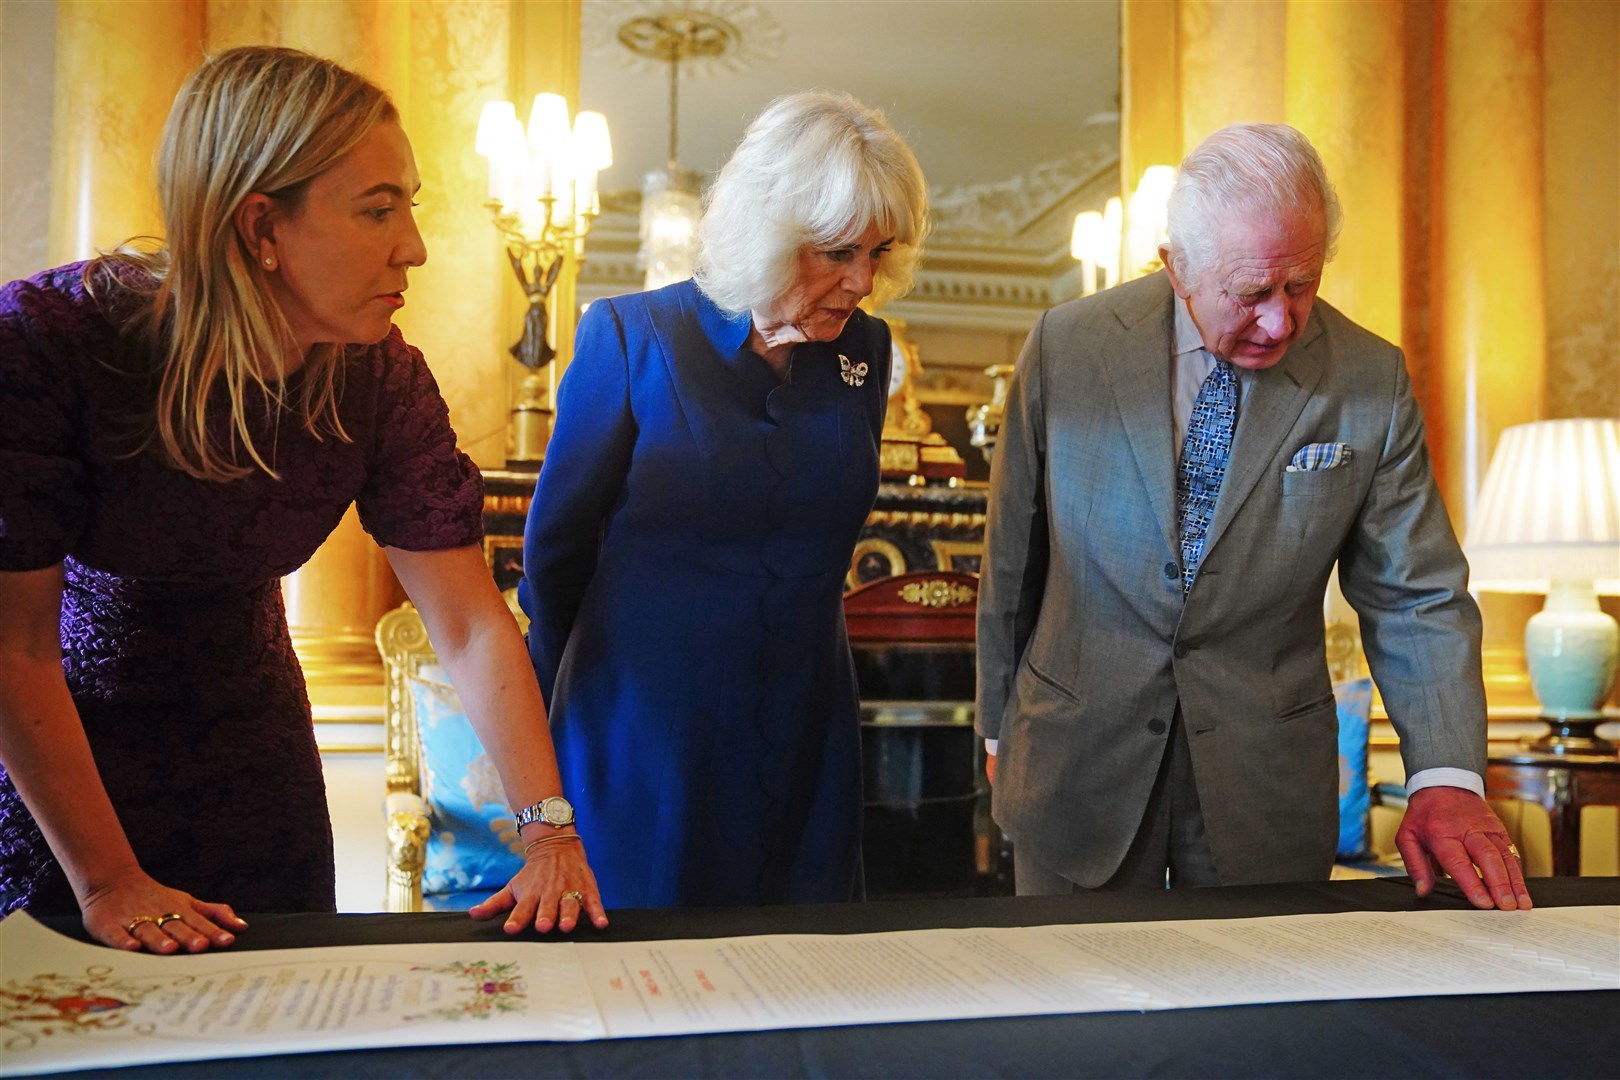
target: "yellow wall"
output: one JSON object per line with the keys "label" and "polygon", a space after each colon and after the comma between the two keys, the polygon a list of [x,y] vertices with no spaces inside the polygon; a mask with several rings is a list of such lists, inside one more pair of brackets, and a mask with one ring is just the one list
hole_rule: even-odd
{"label": "yellow wall", "polygon": [[[59,0],[53,5],[56,25],[48,257],[50,263],[82,258],[136,235],[162,233],[153,186],[153,153],[174,92],[205,51],[252,43],[286,44],[330,56],[384,85],[399,106],[425,181],[420,216],[430,261],[414,275],[410,303],[398,320],[408,339],[422,349],[444,392],[463,448],[483,467],[505,465],[508,415],[520,369],[507,350],[521,330],[524,302],[484,207],[486,166],[472,148],[481,104],[500,97],[526,102],[538,91],[556,91],[577,99],[580,41],[580,0],[94,0]],[[569,271],[553,293],[554,338],[561,360],[552,373],[551,386],[572,351],[574,281]],[[33,264],[11,268],[19,275],[41,268]]]}
{"label": "yellow wall", "polygon": [[[1480,409],[1470,416],[1469,343],[1527,330],[1539,345],[1498,349],[1494,366],[1514,372],[1494,412],[1569,415],[1620,412],[1620,174],[1620,4],[1483,0],[1414,0],[1398,5],[1344,0],[1125,0],[1122,11],[1123,187],[1149,163],[1174,160],[1213,127],[1235,119],[1289,120],[1310,133],[1324,153],[1346,204],[1348,227],[1324,293],[1353,316],[1405,345],[1427,409],[1449,499],[1460,508],[1501,423]],[[482,99],[557,89],[574,98],[579,69],[579,4],[511,0],[471,4],[452,0],[61,0],[51,253],[63,259],[157,226],[150,204],[149,148],[174,86],[202,50],[251,41],[284,41],[332,54],[383,81],[398,97],[429,187],[422,213],[432,255],[401,321],[438,373],[466,448],[484,465],[502,461],[510,344],[521,308],[481,205],[480,164],[469,137]],[[1448,325],[1469,303],[1467,283],[1446,279],[1471,260],[1501,268],[1511,285],[1490,284],[1490,301],[1506,328]],[[1463,126],[1489,145],[1472,175],[1488,177],[1485,208],[1469,203],[1468,162],[1445,158]],[[1502,255],[1483,234],[1505,224],[1522,234]],[[1515,140],[1540,144],[1542,153],[1503,152]],[[120,75],[125,61],[140,63],[141,79]],[[556,328],[566,356],[571,319]],[[156,34],[164,48],[140,44]]]}
{"label": "yellow wall", "polygon": [[52,264],[82,259],[137,235],[162,235],[161,220],[154,183],[153,159],[167,112],[180,83],[201,57],[205,7],[201,0],[77,0],[57,4],[56,59],[51,171],[52,183],[48,254]]}
{"label": "yellow wall", "polygon": [[1547,417],[1620,416],[1620,146],[1620,3],[1549,3],[1544,6],[1545,198],[1547,365],[1544,406]]}

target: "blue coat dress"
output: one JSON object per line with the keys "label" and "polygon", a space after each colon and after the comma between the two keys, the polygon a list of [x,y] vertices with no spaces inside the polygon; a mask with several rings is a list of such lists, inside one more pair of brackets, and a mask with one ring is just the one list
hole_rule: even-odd
{"label": "blue coat dress", "polygon": [[857,693],[843,619],[842,586],[854,543],[875,498],[890,352],[887,325],[857,310],[836,342],[797,345],[784,383],[745,344],[750,320],[728,317],[688,281],[656,291],[597,301],[580,322],[573,361],[560,385],[557,420],[526,527],[521,601],[530,618],[529,649],[547,704],[563,778],[607,906],[644,907],[847,901],[858,894],[862,791]]}

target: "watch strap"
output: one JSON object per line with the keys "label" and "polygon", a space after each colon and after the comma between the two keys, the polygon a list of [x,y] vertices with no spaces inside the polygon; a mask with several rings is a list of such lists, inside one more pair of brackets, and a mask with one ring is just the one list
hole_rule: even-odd
{"label": "watch strap", "polygon": [[[561,828],[573,822],[572,806],[563,797],[553,796],[519,809],[516,813],[517,827],[520,829],[529,824],[540,823],[556,828]],[[554,821],[546,813],[547,804],[560,803],[566,810],[566,818],[561,821]]]}

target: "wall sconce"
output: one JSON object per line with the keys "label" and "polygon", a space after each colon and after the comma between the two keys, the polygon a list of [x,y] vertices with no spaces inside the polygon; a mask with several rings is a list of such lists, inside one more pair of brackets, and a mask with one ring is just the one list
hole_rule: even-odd
{"label": "wall sconce", "polygon": [[1155,164],[1146,170],[1130,198],[1125,210],[1125,230],[1122,260],[1126,281],[1158,271],[1163,265],[1159,255],[1159,246],[1168,241],[1167,220],[1167,204],[1176,176],[1174,167]]}
{"label": "wall sconce", "polygon": [[506,254],[528,302],[522,335],[509,351],[527,371],[514,409],[510,457],[514,460],[536,460],[543,456],[551,412],[545,401],[545,384],[539,372],[556,357],[551,341],[548,299],[567,258],[583,261],[583,241],[600,210],[596,175],[612,163],[611,139],[605,117],[600,112],[580,111],[570,125],[566,101],[560,94],[539,94],[534,99],[526,130],[511,102],[498,101],[485,104],[476,134],[476,151],[489,161],[488,211],[505,242]]}
{"label": "wall sconce", "polygon": [[1087,295],[1154,272],[1162,267],[1157,248],[1167,240],[1166,211],[1169,194],[1175,178],[1175,171],[1171,166],[1155,165],[1146,170],[1127,203],[1118,197],[1108,199],[1103,212],[1085,211],[1076,215],[1071,240],[1071,255],[1082,263],[1081,295]]}
{"label": "wall sconce", "polygon": [[[1119,283],[1122,222],[1122,200],[1116,196],[1107,200],[1104,212],[1087,211],[1077,214],[1071,238],[1071,255],[1082,264],[1082,295],[1091,295],[1102,289],[1111,288]],[[1099,284],[1099,269],[1102,273]]]}
{"label": "wall sconce", "polygon": [[1550,732],[1527,748],[1554,753],[1613,753],[1614,745],[1596,735],[1615,676],[1620,635],[1615,619],[1600,609],[1596,595],[1620,595],[1620,421],[1609,419],[1544,420],[1503,430],[1470,519],[1465,548],[1471,567],[1471,587],[1481,591],[1545,593],[1544,609],[1530,618],[1525,631],[1525,653],[1531,681]]}

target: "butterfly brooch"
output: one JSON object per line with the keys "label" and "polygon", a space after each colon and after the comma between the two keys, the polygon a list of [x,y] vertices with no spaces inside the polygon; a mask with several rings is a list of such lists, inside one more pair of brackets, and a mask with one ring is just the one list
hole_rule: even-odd
{"label": "butterfly brooch", "polygon": [[848,384],[855,387],[862,386],[869,369],[868,363],[864,362],[852,365],[847,356],[840,353],[838,357],[841,368],[841,378]]}

